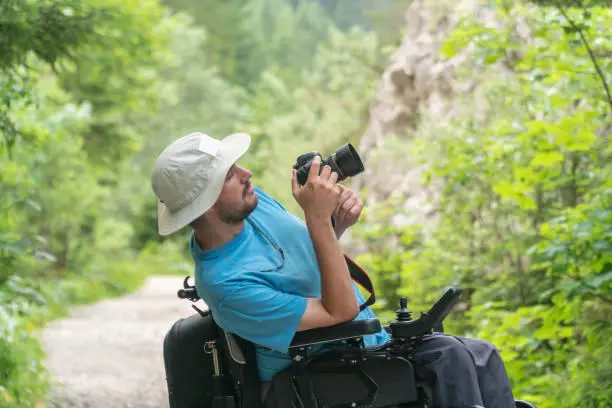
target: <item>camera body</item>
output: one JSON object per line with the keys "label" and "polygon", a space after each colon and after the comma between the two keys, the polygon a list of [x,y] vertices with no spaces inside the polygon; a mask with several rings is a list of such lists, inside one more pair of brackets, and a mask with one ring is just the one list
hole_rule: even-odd
{"label": "camera body", "polygon": [[338,182],[358,174],[364,171],[364,167],[361,159],[353,146],[349,143],[344,145],[338,149],[331,155],[324,159],[321,154],[317,152],[313,152],[302,154],[297,158],[293,168],[297,170],[297,178],[299,185],[305,185],[313,161],[316,156],[322,157],[321,168],[328,164],[334,172],[338,173]]}

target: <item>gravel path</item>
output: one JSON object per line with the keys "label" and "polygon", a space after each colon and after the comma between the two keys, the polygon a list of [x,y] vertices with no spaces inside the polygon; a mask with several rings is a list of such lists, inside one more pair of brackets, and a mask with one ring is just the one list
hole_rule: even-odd
{"label": "gravel path", "polygon": [[[177,298],[176,292],[182,285],[182,277],[160,277],[151,277],[140,290],[124,297],[102,301],[92,305],[75,309],[69,317],[54,322],[43,331],[42,338],[47,356],[47,366],[54,380],[50,406],[56,408],[151,408],[168,407],[168,403],[162,350],[163,338],[174,321],[194,313],[190,301]],[[198,307],[206,308],[200,300]]]}

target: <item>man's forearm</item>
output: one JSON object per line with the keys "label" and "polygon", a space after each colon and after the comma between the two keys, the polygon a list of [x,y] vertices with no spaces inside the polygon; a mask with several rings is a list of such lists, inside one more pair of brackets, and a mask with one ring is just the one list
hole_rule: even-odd
{"label": "man's forearm", "polygon": [[321,273],[322,301],[324,307],[330,314],[342,321],[353,319],[359,313],[358,304],[353,289],[349,271],[342,251],[330,219],[307,219],[306,221],[313,243]]}

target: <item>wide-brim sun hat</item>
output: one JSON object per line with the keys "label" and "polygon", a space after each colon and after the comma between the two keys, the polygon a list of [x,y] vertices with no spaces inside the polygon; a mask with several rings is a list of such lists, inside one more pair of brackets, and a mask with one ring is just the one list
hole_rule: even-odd
{"label": "wide-brim sun hat", "polygon": [[245,133],[234,133],[220,140],[199,132],[194,132],[180,138],[171,143],[158,157],[153,168],[151,181],[153,189],[158,199],[158,209],[157,213],[159,234],[163,236],[169,235],[183,228],[199,217],[214,205],[220,194],[227,174],[232,165],[246,153],[250,147],[251,137]]}

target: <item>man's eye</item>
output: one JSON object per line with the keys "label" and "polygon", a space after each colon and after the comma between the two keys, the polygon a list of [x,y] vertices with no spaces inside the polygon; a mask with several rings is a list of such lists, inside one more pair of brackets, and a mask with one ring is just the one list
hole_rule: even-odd
{"label": "man's eye", "polygon": [[230,180],[233,175],[233,171],[235,167],[235,165],[231,166],[227,173],[225,180],[226,181]]}

